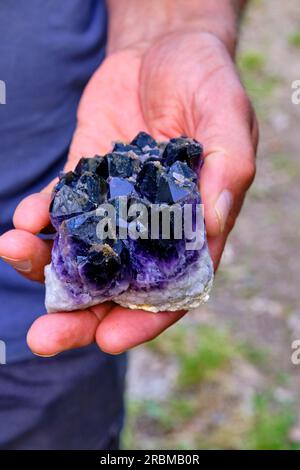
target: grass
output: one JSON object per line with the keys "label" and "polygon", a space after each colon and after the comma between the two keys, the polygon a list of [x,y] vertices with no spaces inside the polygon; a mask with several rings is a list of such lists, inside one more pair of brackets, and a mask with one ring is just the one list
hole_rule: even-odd
{"label": "grass", "polygon": [[208,378],[216,371],[229,364],[234,357],[241,355],[254,365],[263,366],[268,360],[268,352],[260,349],[249,342],[244,341],[234,342],[231,336],[227,330],[207,325],[198,325],[196,326],[179,326],[166,332],[163,337],[159,337],[150,343],[148,343],[148,347],[158,354],[167,355],[171,355],[177,359],[178,367],[178,385],[179,389],[184,389],[197,385]]}
{"label": "grass", "polygon": [[[168,433],[172,434],[176,429],[184,429],[185,424],[189,422],[197,412],[197,403],[188,402],[185,397],[178,396],[173,398],[166,403],[160,403],[152,400],[148,400],[137,402],[131,402],[129,408],[129,419],[123,435],[124,448],[131,449],[135,448],[138,432],[138,428],[135,433],[131,430],[137,427],[137,422],[146,423],[148,427],[151,427],[155,440],[168,447],[179,449],[190,448],[195,445],[194,441],[187,435],[187,442],[173,442],[169,440]],[[300,450],[300,444],[294,444],[289,441],[289,431],[294,423],[295,417],[292,409],[286,405],[279,408],[274,405],[274,401],[270,393],[263,393],[255,396],[254,403],[254,420],[250,430],[243,440],[244,444],[241,448],[245,448],[253,450]],[[200,442],[195,448],[214,448],[214,443],[210,440],[208,445],[204,444],[206,436],[196,436]]]}
{"label": "grass", "polygon": [[178,367],[178,385],[179,389],[185,389],[197,385],[203,380],[207,379],[213,372],[228,364],[238,351],[227,331],[206,325],[198,325],[196,326],[179,326],[175,329],[167,331],[164,336],[153,341],[149,346],[153,351],[162,354],[170,354],[177,359]]}
{"label": "grass", "polygon": [[300,47],[300,31],[295,31],[288,37],[288,41],[291,46],[298,48]]}
{"label": "grass", "polygon": [[262,394],[255,397],[255,422],[248,438],[248,444],[249,448],[257,450],[287,450],[300,449],[299,445],[290,444],[288,437],[289,431],[294,421],[294,415],[291,409],[287,406],[283,407],[279,410],[274,408],[269,394]]}
{"label": "grass", "polygon": [[267,363],[268,365],[269,356],[268,352],[259,348],[255,346],[249,342],[243,342],[242,344],[241,342],[239,349],[242,354],[248,361],[257,366],[266,366]]}
{"label": "grass", "polygon": [[208,379],[214,372],[227,365],[237,352],[237,348],[233,344],[227,332],[210,327],[203,327],[199,329],[199,340],[194,346],[193,350],[179,356],[179,365],[178,384],[180,388],[188,388],[199,383],[204,380]]}
{"label": "grass", "polygon": [[[127,449],[134,449],[136,445],[136,440],[135,436],[138,435],[138,431],[139,423],[143,423],[143,428],[146,425],[153,430],[157,440],[160,436],[164,437],[164,441],[167,441],[167,435],[175,429],[182,427],[194,416],[197,410],[197,404],[183,396],[178,395],[174,395],[166,402],[160,402],[153,400],[142,400],[129,402],[128,407],[128,417],[122,438],[123,442],[123,447]],[[176,442],[174,448],[182,449],[189,448],[190,443]],[[167,447],[170,447],[169,442]]]}
{"label": "grass", "polygon": [[262,72],[264,69],[265,63],[265,59],[263,55],[259,52],[257,51],[248,51],[241,54],[240,54],[238,62],[238,64],[242,72]]}
{"label": "grass", "polygon": [[152,400],[146,400],[139,403],[140,409],[140,413],[143,413],[145,417],[155,422],[160,426],[167,432],[173,429],[175,426],[184,424],[187,421],[194,415],[195,408],[191,402],[182,397],[178,396],[173,396],[167,403],[163,402],[159,402]]}
{"label": "grass", "polygon": [[286,173],[290,178],[295,178],[299,177],[300,173],[300,164],[296,156],[297,155],[285,155],[279,152],[275,152],[272,156],[272,160],[271,160],[274,171],[277,171]]}
{"label": "grass", "polygon": [[266,99],[270,97],[280,82],[278,78],[270,74],[266,70],[266,60],[263,54],[258,51],[249,50],[239,54],[237,63],[241,74],[242,80],[246,89],[258,112],[263,115],[265,112]]}
{"label": "grass", "polygon": [[257,106],[264,107],[264,99],[270,96],[276,88],[279,82],[279,79],[273,76],[265,76],[260,78],[251,76],[243,76],[243,82],[247,92],[256,105]]}

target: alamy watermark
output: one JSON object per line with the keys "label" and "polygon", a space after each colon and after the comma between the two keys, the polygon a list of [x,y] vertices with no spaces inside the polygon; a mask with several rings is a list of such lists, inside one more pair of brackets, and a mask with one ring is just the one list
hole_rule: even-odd
{"label": "alamy watermark", "polygon": [[293,92],[291,98],[293,104],[298,105],[300,104],[300,80],[297,80],[293,81],[291,86],[294,91]]}
{"label": "alamy watermark", "polygon": [[198,250],[202,248],[204,240],[204,224],[203,205],[199,203],[171,204],[155,204],[147,205],[141,202],[133,203],[128,206],[128,200],[126,196],[121,196],[118,199],[117,209],[114,204],[108,203],[101,204],[96,210],[96,216],[100,218],[96,228],[97,238],[102,241],[109,239],[117,239],[125,240],[128,238],[135,240],[139,239],[146,240],[156,240],[160,239],[167,240],[184,240],[186,250]]}
{"label": "alamy watermark", "polygon": [[0,105],[2,105],[6,104],[6,83],[2,80],[0,80]]}
{"label": "alamy watermark", "polygon": [[291,361],[293,365],[299,365],[300,363],[300,340],[294,340],[291,345],[291,347],[293,350],[293,352],[291,356]]}
{"label": "alamy watermark", "polygon": [[2,340],[0,340],[0,365],[5,364],[6,364],[6,343]]}

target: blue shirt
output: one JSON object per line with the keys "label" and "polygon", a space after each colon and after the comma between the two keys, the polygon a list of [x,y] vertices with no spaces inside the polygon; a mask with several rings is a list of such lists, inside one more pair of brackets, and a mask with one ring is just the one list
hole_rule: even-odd
{"label": "blue shirt", "polygon": [[[107,14],[104,0],[6,0],[0,0],[0,79],[6,83],[6,104],[0,104],[0,234],[12,228],[12,216],[17,205],[25,196],[39,191],[55,177],[63,167],[76,122],[76,111],[80,97],[87,82],[103,59],[105,51]],[[44,286],[25,280],[4,262],[0,260],[0,339],[6,342],[8,363],[22,359],[32,355],[26,344],[26,334],[29,327],[36,317],[45,313],[44,300]]]}

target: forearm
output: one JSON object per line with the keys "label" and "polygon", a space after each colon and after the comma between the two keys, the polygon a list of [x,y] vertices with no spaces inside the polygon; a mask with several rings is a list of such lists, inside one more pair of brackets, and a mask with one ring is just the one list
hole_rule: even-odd
{"label": "forearm", "polygon": [[230,52],[234,54],[238,29],[238,19],[248,0],[108,0],[109,22],[108,53],[129,47],[138,47],[142,49],[150,45],[158,38],[165,34],[183,31],[205,31],[213,33],[225,43]]}

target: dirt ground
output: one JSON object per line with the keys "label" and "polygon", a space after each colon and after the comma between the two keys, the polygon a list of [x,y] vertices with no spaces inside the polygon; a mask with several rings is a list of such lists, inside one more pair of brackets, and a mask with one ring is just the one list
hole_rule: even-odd
{"label": "dirt ground", "polygon": [[261,138],[258,154],[258,172],[236,227],[229,240],[210,300],[205,306],[189,314],[175,327],[155,341],[132,352],[128,380],[128,418],[124,438],[124,447],[138,449],[186,448],[190,449],[215,448],[300,449],[300,367],[291,363],[291,342],[300,338],[299,269],[300,201],[300,106],[291,103],[292,82],[300,78],[300,15],[299,0],[253,0],[244,19],[238,59],[242,77],[255,106],[259,118]]}

